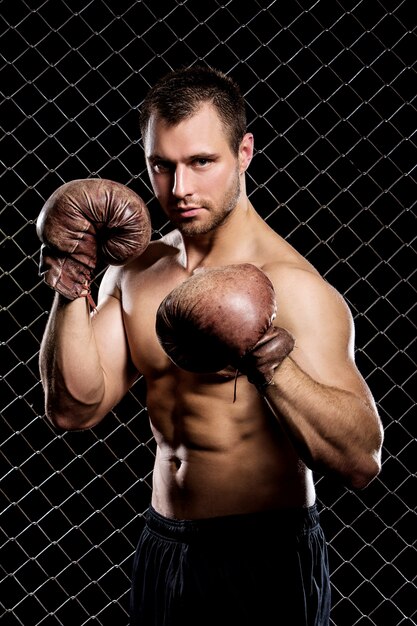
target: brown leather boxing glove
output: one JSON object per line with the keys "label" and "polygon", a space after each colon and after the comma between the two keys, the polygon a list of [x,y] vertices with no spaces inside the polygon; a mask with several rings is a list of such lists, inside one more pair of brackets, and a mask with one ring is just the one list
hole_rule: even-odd
{"label": "brown leather boxing glove", "polygon": [[160,344],[173,362],[185,370],[202,373],[217,372],[231,365],[235,368],[236,373],[243,373],[261,391],[272,382],[275,370],[294,347],[294,339],[285,329],[273,326],[272,322],[276,315],[276,304],[275,293],[272,283],[264,272],[252,264],[238,264],[199,270],[165,297],[158,309],[156,319],[156,331]]}
{"label": "brown leather boxing glove", "polygon": [[239,362],[238,367],[239,371],[246,375],[250,383],[252,383],[261,391],[273,383],[273,378],[275,370],[290,353],[294,349],[295,342],[293,337],[285,328],[277,327],[271,326],[253,348],[244,355]]}
{"label": "brown leather boxing glove", "polygon": [[99,258],[107,264],[114,265],[122,265],[142,254],[150,242],[151,234],[151,224],[148,210],[144,202],[134,191],[119,183],[105,179],[90,178],[74,180],[60,186],[45,203],[39,215],[36,226],[38,236],[42,242],[39,273],[48,285],[70,300],[83,296],[89,296],[93,271]]}
{"label": "brown leather boxing glove", "polygon": [[161,345],[174,363],[185,370],[196,372],[217,372],[231,365],[240,370],[240,359],[259,342],[271,325],[276,313],[275,291],[271,282],[264,272],[252,264],[246,263],[210,268],[199,269],[188,279],[175,288],[162,302],[158,309],[156,319],[156,332]]}

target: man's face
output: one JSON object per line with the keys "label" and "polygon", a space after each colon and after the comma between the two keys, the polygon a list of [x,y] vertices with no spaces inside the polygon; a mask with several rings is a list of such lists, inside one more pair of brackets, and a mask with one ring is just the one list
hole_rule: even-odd
{"label": "man's face", "polygon": [[193,236],[209,232],[225,221],[236,205],[240,196],[240,180],[239,159],[232,153],[225,130],[214,108],[209,104],[203,104],[196,114],[174,126],[168,126],[162,118],[151,116],[144,139],[144,148],[149,175],[154,192],[162,208],[170,220],[184,235]]}

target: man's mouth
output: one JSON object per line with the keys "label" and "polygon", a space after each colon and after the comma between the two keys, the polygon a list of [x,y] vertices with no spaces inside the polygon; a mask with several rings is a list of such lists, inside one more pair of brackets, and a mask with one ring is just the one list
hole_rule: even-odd
{"label": "man's mouth", "polygon": [[188,206],[184,207],[176,207],[175,212],[179,217],[185,218],[189,218],[193,217],[197,215],[202,211],[203,211],[203,207],[199,206]]}

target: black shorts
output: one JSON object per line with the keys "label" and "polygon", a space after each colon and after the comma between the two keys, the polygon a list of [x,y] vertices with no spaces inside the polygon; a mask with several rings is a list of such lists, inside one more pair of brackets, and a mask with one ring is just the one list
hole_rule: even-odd
{"label": "black shorts", "polygon": [[309,508],[291,509],[186,521],[164,518],[150,506],[134,559],[131,594],[131,626],[329,626],[330,590],[327,547],[319,521],[318,509],[314,506]]}

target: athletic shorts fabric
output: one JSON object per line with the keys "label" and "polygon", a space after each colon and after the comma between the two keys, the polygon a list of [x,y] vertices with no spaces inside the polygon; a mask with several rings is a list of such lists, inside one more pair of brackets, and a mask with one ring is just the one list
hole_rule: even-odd
{"label": "athletic shorts fabric", "polygon": [[150,507],[146,515],[146,524],[141,535],[134,559],[130,602],[131,626],[329,626],[330,590],[327,547],[319,520],[318,509],[314,506],[309,508],[290,509],[196,520],[175,520],[163,517]]}

